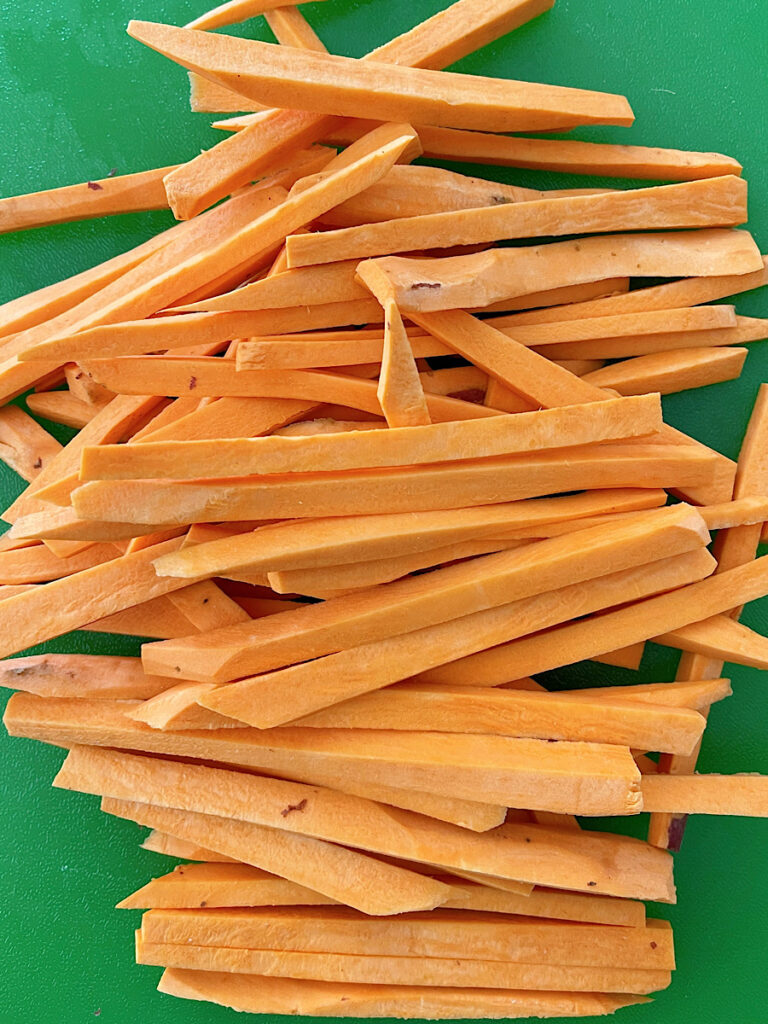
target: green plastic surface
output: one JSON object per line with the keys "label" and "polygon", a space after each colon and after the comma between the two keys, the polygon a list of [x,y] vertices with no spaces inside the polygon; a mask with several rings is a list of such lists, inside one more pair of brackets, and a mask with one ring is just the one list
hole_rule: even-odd
{"label": "green plastic surface", "polygon": [[[101,815],[95,798],[49,788],[62,754],[58,749],[1,735],[0,879],[2,982],[0,1024],[83,1024],[96,1018],[105,1024],[214,1024],[236,1020],[231,1010],[164,997],[154,991],[160,970],[133,964],[133,933],[140,915],[112,909],[118,900],[176,862],[138,849],[140,831],[132,824]],[[768,165],[764,140],[768,95],[764,61],[768,32],[768,7],[753,0],[671,0],[559,0],[554,10],[457,65],[458,70],[627,93],[638,117],[635,128],[575,132],[581,138],[726,152],[742,160],[751,191],[751,229],[768,247]],[[24,4],[0,0],[0,123],[5,148],[0,165],[0,195],[10,195],[89,179],[182,161],[222,137],[209,127],[210,115],[189,113],[186,74],[126,36],[123,28],[132,17],[182,24],[203,11],[203,3],[166,0],[153,4],[123,0],[29,0]],[[679,966],[672,987],[651,1005],[620,1012],[625,1024],[763,1024],[768,1016],[768,976],[765,969],[768,934],[768,820],[701,818],[690,821],[676,870],[680,903],[661,910],[674,924]],[[69,275],[133,246],[172,222],[170,214],[160,212],[66,225],[0,237],[0,302]],[[703,771],[768,771],[766,680],[755,671],[732,667],[735,696],[714,708],[700,764]],[[753,343],[742,380],[672,397],[664,402],[670,422],[735,457],[755,394],[768,369],[768,345]],[[440,0],[330,0],[302,8],[331,51],[358,56],[441,8]],[[671,679],[677,656],[658,648],[650,650],[638,675],[583,665],[556,674],[559,683]],[[46,645],[51,651],[138,654],[139,641],[79,632]],[[559,175],[478,168],[478,173],[525,185],[560,187],[593,182]],[[23,486],[14,473],[0,466],[0,501],[4,507]],[[768,315],[768,298],[763,292],[738,299],[738,309],[749,315]],[[743,620],[764,632],[768,629],[768,600],[750,605]],[[260,38],[272,38],[260,18],[236,30]],[[644,818],[623,824],[639,835]]]}

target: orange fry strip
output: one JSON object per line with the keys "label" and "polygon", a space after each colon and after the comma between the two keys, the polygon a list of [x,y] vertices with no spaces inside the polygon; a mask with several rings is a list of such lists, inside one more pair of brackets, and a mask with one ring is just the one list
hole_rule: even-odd
{"label": "orange fry strip", "polygon": [[385,429],[324,434],[306,437],[267,437],[248,439],[93,446],[83,449],[80,477],[83,481],[113,479],[193,479],[367,469],[379,466],[412,466],[445,460],[456,461],[480,459],[520,452],[533,452],[650,435],[662,428],[660,401],[656,394],[626,398],[611,398],[582,405],[563,406],[538,412],[435,424],[395,426]]}
{"label": "orange fry strip", "polygon": [[[332,518],[323,520],[303,520],[211,540],[192,549],[186,547],[172,558],[165,558],[155,566],[161,572],[172,572],[188,577],[221,575],[239,569],[286,569],[345,564],[409,553],[474,538],[495,537],[508,530],[527,527],[544,531],[552,523],[575,520],[595,514],[638,510],[659,505],[663,499],[663,492],[637,490],[613,491],[607,490],[563,497],[431,512]],[[754,513],[759,516],[763,510],[761,505]]]}
{"label": "orange fry strip", "polygon": [[44,654],[11,659],[0,663],[0,685],[45,697],[78,697],[94,699],[146,700],[174,685],[173,679],[144,674],[140,659],[136,658],[89,655]]}
{"label": "orange fry strip", "polygon": [[561,665],[570,664],[599,653],[604,644],[611,648],[695,622],[768,594],[768,555],[751,563],[723,572],[670,593],[645,599],[632,605],[560,627],[555,631],[522,639],[429,672],[422,681],[463,684],[470,676],[473,685],[493,685],[509,678],[511,664],[515,675],[533,674]]}
{"label": "orange fry strip", "polygon": [[158,169],[102,179],[29,194],[0,199],[0,233],[27,229],[41,226],[115,214],[167,208],[168,204],[162,179],[175,167],[166,167]]}
{"label": "orange fry strip", "polygon": [[229,1],[206,12],[187,24],[186,28],[202,30],[210,30],[241,22],[258,16],[275,8],[287,6],[296,0],[240,0],[229,0]]}
{"label": "orange fry strip", "polygon": [[[88,372],[98,381],[113,383],[119,394],[142,394],[154,389],[164,394],[186,396],[193,392],[199,397],[292,398],[294,409],[299,409],[295,399],[304,399],[315,404],[331,401],[376,415],[381,415],[376,382],[357,376],[319,371],[236,371],[232,361],[212,357],[162,356],[123,356],[112,359],[94,360],[86,364]],[[499,414],[495,410],[448,396],[428,395],[425,401],[434,422],[493,417]]]}
{"label": "orange fry strip", "polygon": [[[289,236],[285,244],[289,267],[428,249],[492,242],[502,239],[658,229],[735,226],[746,222],[746,183],[735,175],[633,190],[541,200],[406,218],[309,235]],[[613,266],[613,274],[622,268]]]}
{"label": "orange fry strip", "polygon": [[[329,898],[281,878],[242,864],[183,864],[164,876],[154,879],[118,904],[118,909],[198,909],[202,899],[208,907],[228,907],[303,905],[333,905]],[[450,908],[507,914],[518,913],[530,916],[618,926],[642,927],[646,924],[644,906],[634,901],[535,888],[528,897],[462,881],[461,888],[443,906]]]}
{"label": "orange fry strip", "polygon": [[0,456],[5,464],[9,466],[21,477],[28,482],[37,478],[62,449],[61,444],[41,426],[21,409],[15,406],[5,406],[0,411]]}
{"label": "orange fry strip", "polygon": [[131,21],[127,33],[188,69],[262,102],[321,113],[356,116],[362,108],[373,118],[498,131],[520,131],[570,127],[582,124],[631,124],[634,117],[625,97],[582,90],[453,74],[399,65],[382,65],[375,55],[365,61],[302,50],[295,53],[272,44],[199,33],[151,22]]}
{"label": "orange fry strip", "polygon": [[768,817],[768,777],[756,775],[673,775],[661,773],[644,778],[642,785],[646,809],[655,813],[735,815],[754,817]]}
{"label": "orange fry strip", "polygon": [[438,905],[451,894],[451,888],[436,880],[373,858],[359,852],[281,829],[265,828],[251,822],[106,797],[101,806],[105,812],[165,831],[200,846],[210,846],[236,860],[272,871],[314,890],[319,890],[345,904],[357,907],[367,914],[376,915],[396,914],[417,908],[428,909]]}
{"label": "orange fry strip", "polygon": [[637,357],[587,373],[582,378],[588,382],[604,388],[610,388],[624,395],[641,394],[652,392],[668,394],[709,385],[737,378],[741,373],[748,350],[743,348],[714,348],[676,350]]}
{"label": "orange fry strip", "polygon": [[[502,300],[524,295],[538,289],[562,287],[624,273],[634,276],[717,276],[722,289],[722,274],[764,272],[759,251],[748,232],[713,229],[695,232],[612,235],[519,248],[505,247],[468,255],[414,260],[403,257],[378,258],[375,262],[394,285],[396,301],[404,312],[488,306]],[[607,314],[631,312],[635,300],[623,302],[636,293],[610,299],[610,305],[599,308]],[[551,321],[562,318],[563,306],[553,310],[527,314],[514,323]],[[578,317],[598,315],[595,304],[590,303],[591,311],[578,313]],[[665,293],[663,303],[650,308],[670,308],[670,300]]]}
{"label": "orange fry strip", "polygon": [[217,1003],[238,1010],[259,1013],[298,1013],[316,1016],[377,1016],[448,1018],[514,1018],[606,1015],[626,1006],[646,1002],[643,996],[569,993],[534,993],[487,989],[479,999],[477,990],[459,988],[449,992],[432,987],[416,987],[336,984],[328,982],[309,981],[169,968],[165,970],[158,987],[161,992],[183,998]]}
{"label": "orange fry strip", "polygon": [[[3,657],[85,625],[95,620],[178,589],[178,581],[157,577],[152,566],[153,559],[179,546],[180,540],[172,540],[135,553],[110,560],[0,602],[0,612],[4,641],[0,648]],[[92,547],[86,554],[91,555]]]}

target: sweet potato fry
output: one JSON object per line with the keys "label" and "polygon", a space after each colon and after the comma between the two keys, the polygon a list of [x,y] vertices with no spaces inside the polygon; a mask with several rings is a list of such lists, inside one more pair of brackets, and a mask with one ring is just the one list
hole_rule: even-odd
{"label": "sweet potato fry", "polygon": [[5,463],[27,482],[36,479],[61,450],[61,444],[41,426],[21,409],[15,406],[5,406],[0,411],[0,455]]}
{"label": "sweet potato fry", "polygon": [[223,27],[250,19],[278,7],[290,5],[295,0],[287,0],[287,3],[281,3],[277,0],[229,0],[229,1],[199,16],[185,26],[190,29],[207,30]]}
{"label": "sweet potato fry", "polygon": [[681,815],[690,813],[760,817],[768,817],[768,777],[759,775],[698,775],[689,776],[660,773],[643,780],[642,788],[648,811]]}
{"label": "sweet potato fry", "polygon": [[563,627],[538,637],[527,637],[452,665],[431,671],[423,677],[423,681],[463,683],[470,674],[474,685],[493,685],[509,675],[509,666],[514,664],[514,675],[533,674],[558,665],[569,664],[598,652],[604,642],[612,648],[624,642],[648,638],[648,630],[655,633],[691,623],[762,596],[768,591],[768,562],[765,556],[751,563],[721,573],[668,594],[664,594]]}
{"label": "sweet potato fry", "polygon": [[[541,200],[406,218],[309,235],[288,236],[286,247],[289,267],[371,257],[422,249],[435,249],[491,242],[509,238],[528,238],[546,235],[582,234],[678,228],[711,228],[734,227],[746,221],[746,183],[735,175],[640,189]],[[613,264],[612,274],[622,269]]]}
{"label": "sweet potato fry", "polygon": [[343,903],[348,899],[369,915],[399,913],[417,907],[427,909],[438,905],[450,895],[451,888],[438,881],[383,862],[358,852],[280,829],[267,829],[246,821],[109,798],[102,800],[102,809],[109,813],[155,827],[162,827],[190,842],[210,845],[242,862],[282,872],[282,876],[329,895]]}
{"label": "sweet potato fry", "polygon": [[573,699],[569,694],[520,692],[472,687],[428,687],[407,685],[357,697],[344,703],[294,721],[294,726],[315,728],[390,729],[400,731],[421,730],[437,732],[536,737],[595,742],[613,742],[632,747],[661,751],[671,744],[691,750],[701,737],[705,721],[695,710],[652,707],[623,700],[619,691],[612,700],[590,701],[589,697]]}
{"label": "sweet potato fry", "polygon": [[654,640],[656,642],[681,649],[720,662],[726,661],[762,669],[768,668],[768,644],[765,637],[741,624],[727,615],[719,615],[669,631]]}
{"label": "sweet potato fry", "polygon": [[[553,243],[527,248],[497,248],[469,255],[414,260],[403,257],[384,257],[375,261],[392,282],[399,307],[406,313],[454,308],[481,307],[546,288],[559,288],[626,272],[635,276],[667,276],[718,277],[718,290],[723,289],[722,278],[739,271],[746,277],[756,271],[761,279],[765,274],[762,256],[748,232],[710,229],[677,235],[668,232],[616,235]],[[634,298],[634,293],[627,293],[626,302],[620,295],[598,308],[607,315],[635,311],[635,302],[646,302]],[[561,306],[549,311],[538,311],[515,319],[516,324],[564,319]],[[665,292],[661,305],[652,305],[652,309],[670,308],[674,303]],[[576,316],[597,316],[596,306],[590,303],[591,309]],[[683,306],[692,302],[679,300]]]}
{"label": "sweet potato fry", "polygon": [[142,919],[142,938],[148,942],[163,942],[179,946],[193,945],[250,949],[271,949],[358,954],[360,941],[371,956],[408,956],[418,960],[419,956],[521,964],[561,963],[565,965],[626,967],[663,970],[674,967],[671,931],[664,922],[649,920],[643,928],[614,928],[610,926],[494,917],[488,914],[441,909],[432,914],[416,914],[411,919],[365,921],[361,914],[342,907],[278,907],[274,908],[181,910],[161,909],[148,911]]}
{"label": "sweet potato fry", "polygon": [[168,204],[163,183],[164,176],[172,171],[173,166],[131,174],[111,177],[29,194],[0,199],[0,232],[17,231],[41,226],[115,214],[167,208]]}
{"label": "sweet potato fry", "polygon": [[[465,507],[584,489],[634,487],[640,479],[649,488],[668,487],[689,493],[712,484],[716,462],[711,455],[687,445],[654,444],[625,446],[612,443],[568,449],[568,456],[555,451],[528,457],[511,456],[465,463],[358,471],[352,491],[346,473],[309,474],[291,479],[257,478],[241,481],[93,481],[78,488],[72,495],[73,506],[79,518],[154,523],[161,517],[175,520],[171,525],[234,519],[303,518],[365,514],[374,508],[382,512],[406,512]],[[456,399],[439,398],[443,402],[460,402]],[[440,396],[429,396],[430,404]]]}
{"label": "sweet potato fry", "polygon": [[[583,533],[563,544],[547,541],[535,546],[524,548],[441,570],[438,577],[419,577],[338,599],[324,605],[298,609],[288,617],[227,628],[185,644],[149,645],[142,651],[146,670],[165,675],[179,666],[185,678],[197,678],[203,681],[224,681],[335,651],[367,641],[394,636],[413,628],[417,622],[422,626],[440,621],[442,616],[457,617],[465,613],[469,590],[477,580],[496,575],[496,598],[502,601],[512,593],[509,585],[516,576],[516,591],[527,575],[527,585],[540,593],[551,583],[537,574],[544,569],[544,551],[571,552],[571,559],[553,559],[552,568],[555,584],[563,578],[554,574],[554,564],[578,563]],[[581,584],[580,614],[591,600],[601,600],[600,587]],[[596,546],[584,561],[591,563],[593,571],[600,566],[599,543],[593,530],[592,541]],[[533,602],[534,619],[530,623],[520,622],[522,630],[544,628],[536,619]],[[484,607],[491,596],[474,596],[472,608]],[[603,546],[610,551],[613,528],[603,531]],[[643,558],[641,551],[632,556],[626,543],[623,558]],[[606,571],[622,577],[609,560]],[[642,532],[636,537],[642,549],[642,538],[648,535]],[[567,597],[577,588],[566,586]],[[548,599],[542,599],[543,608],[548,608]],[[637,573],[628,572],[627,582]],[[460,600],[454,601],[454,594],[461,594]],[[712,560],[704,559],[711,569]]]}
{"label": "sweet potato fry", "polygon": [[[114,557],[68,576],[1,602],[0,614],[5,640],[2,646],[3,657],[76,628],[81,628],[91,622],[179,588],[169,577],[157,578],[152,565],[152,559],[179,546],[180,541],[174,540],[123,557]],[[85,554],[92,557],[90,548]]]}
{"label": "sweet potato fry", "polygon": [[561,407],[539,412],[419,426],[390,424],[390,428],[373,431],[336,433],[306,437],[269,437],[249,439],[100,446],[84,448],[80,473],[81,481],[113,479],[191,479],[366,469],[381,466],[410,466],[446,460],[470,460],[528,451],[542,451],[653,434],[662,427],[660,402],[655,394]]}
{"label": "sweet potato fry", "polygon": [[144,674],[140,659],[136,658],[89,655],[44,654],[21,658],[15,658],[0,663],[0,685],[45,697],[79,697],[92,699],[145,700],[173,686],[175,680]]}
{"label": "sweet potato fry", "polygon": [[381,54],[363,62],[304,50],[293,53],[271,44],[214,35],[197,34],[171,26],[135,21],[127,27],[130,35],[178,63],[258,101],[326,114],[357,115],[362,106],[370,116],[382,120],[410,120],[415,123],[497,131],[520,131],[570,127],[581,124],[631,124],[634,116],[624,96],[493,79],[485,79],[409,67],[405,64],[381,66]]}
{"label": "sweet potato fry", "polygon": [[[298,521],[208,540],[193,549],[186,547],[173,558],[165,558],[156,565],[156,570],[186,576],[222,575],[236,569],[286,569],[335,565],[387,557],[474,538],[500,535],[517,527],[545,530],[549,524],[574,520],[595,514],[637,510],[660,505],[664,492],[629,490],[625,491],[601,491],[563,497],[431,512],[332,518],[323,520]],[[758,517],[768,510],[768,503],[753,510]]]}
{"label": "sweet potato fry", "polygon": [[624,395],[652,392],[668,394],[709,385],[737,378],[742,370],[748,350],[743,348],[722,348],[715,347],[675,350],[637,357],[596,370],[584,375],[585,380],[600,387],[611,388]]}
{"label": "sweet potato fry", "polygon": [[[186,864],[166,875],[153,880],[117,905],[122,909],[169,909],[198,908],[202,899],[208,907],[238,906],[331,905],[330,899],[288,881],[246,865]],[[448,908],[507,914],[518,913],[530,916],[618,926],[641,927],[645,924],[644,906],[636,902],[609,897],[536,889],[527,897],[470,883],[462,882],[460,889],[443,905]]]}
{"label": "sweet potato fry", "polygon": [[352,985],[201,971],[169,969],[165,970],[159,985],[160,991],[177,997],[212,1002],[243,1011],[262,1013],[298,1013],[319,1016],[365,1016],[428,1017],[432,1019],[479,1017],[487,1018],[585,1016],[598,1016],[612,1013],[621,1008],[647,1001],[642,996],[568,993],[513,993],[508,990],[484,990],[480,999],[476,989],[445,990],[423,987]]}

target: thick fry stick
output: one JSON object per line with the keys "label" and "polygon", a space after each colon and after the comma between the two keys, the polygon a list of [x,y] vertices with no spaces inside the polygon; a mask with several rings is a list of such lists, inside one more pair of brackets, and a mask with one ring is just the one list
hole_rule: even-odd
{"label": "thick fry stick", "polygon": [[753,562],[716,575],[671,593],[649,598],[624,609],[609,612],[578,623],[573,623],[541,637],[527,637],[498,648],[427,673],[422,681],[463,683],[470,674],[474,684],[492,685],[509,677],[509,666],[514,664],[514,675],[533,674],[559,665],[570,664],[598,652],[604,642],[612,648],[641,639],[648,639],[648,629],[655,633],[691,623],[763,596],[768,590],[768,561],[766,556]]}
{"label": "thick fry stick", "polygon": [[[183,166],[166,184],[170,205],[178,217],[189,217],[263,174],[268,170],[286,147],[297,147],[318,140],[332,128],[336,120],[296,111],[270,110],[250,129],[221,143]],[[368,56],[376,60],[419,67],[438,68],[444,67],[534,17],[551,6],[551,0],[460,0],[376,50]],[[238,109],[242,108],[242,99],[234,99]]]}
{"label": "thick fry stick", "polygon": [[[202,899],[208,907],[307,905],[332,905],[331,899],[296,884],[249,866],[209,863],[180,865],[167,875],[154,879],[118,904],[119,909],[169,909],[198,908]],[[636,902],[609,897],[536,889],[527,897],[470,883],[462,882],[461,887],[444,905],[448,908],[473,910],[494,913],[521,913],[528,916],[619,926],[642,927],[645,923],[644,906]]]}
{"label": "thick fry stick", "polygon": [[690,709],[653,708],[623,700],[620,692],[610,701],[603,698],[590,703],[589,697],[573,699],[568,694],[519,692],[476,688],[409,686],[361,696],[328,709],[294,721],[295,726],[316,728],[387,729],[406,731],[417,729],[436,732],[458,732],[616,743],[633,747],[662,751],[669,744],[692,749],[701,737],[704,727],[703,717]]}
{"label": "thick fry stick", "polygon": [[278,103],[288,107],[325,114],[357,115],[362,107],[373,117],[383,120],[411,120],[415,123],[504,131],[520,131],[570,127],[580,124],[632,124],[633,115],[626,98],[609,94],[416,69],[403,64],[383,67],[378,59],[361,61],[305,50],[293,52],[271,44],[214,35],[198,34],[171,26],[133,20],[128,27],[128,34],[187,68],[264,103]]}
{"label": "thick fry stick", "polygon": [[726,679],[707,679],[705,680],[687,680],[665,683],[622,685],[620,689],[613,686],[608,686],[560,692],[576,700],[634,700],[673,707],[686,707],[703,711],[713,703],[723,699],[731,694],[730,682]]}
{"label": "thick fry stick", "polygon": [[734,620],[725,613],[669,631],[654,640],[656,642],[681,649],[722,663],[726,661],[762,669],[768,669],[768,642],[765,637]]}
{"label": "thick fry stick", "polygon": [[[374,261],[393,283],[397,305],[405,312],[486,306],[544,288],[564,287],[628,272],[634,276],[675,276],[718,277],[718,290],[722,290],[723,275],[759,273],[761,279],[766,272],[758,249],[748,232],[710,229],[683,234],[661,233],[617,235],[551,243],[530,248],[501,248],[468,255],[416,260],[403,257],[385,257]],[[635,311],[635,302],[646,303],[629,293],[599,307],[601,313],[610,314]],[[528,314],[514,323],[546,322],[563,318],[563,306],[553,310]],[[588,311],[579,310],[577,318],[600,315],[592,302]],[[670,308],[674,303],[666,292],[661,303],[651,309]],[[680,299],[681,306],[691,304]]]}
{"label": "thick fry stick", "polygon": [[[189,576],[219,575],[238,569],[287,569],[341,564],[385,557],[485,536],[497,536],[503,531],[526,527],[544,529],[551,523],[576,520],[594,514],[637,510],[662,504],[662,492],[630,491],[601,491],[558,498],[432,512],[366,516],[295,522],[212,540],[192,548],[185,548],[172,559],[166,558],[156,564],[157,571]],[[767,502],[754,509],[756,516],[768,515]]]}
{"label": "thick fry stick", "polygon": [[[278,518],[308,518],[365,514],[374,509],[384,512],[404,512],[463,507],[584,489],[633,487],[641,480],[648,488],[669,487],[689,494],[712,485],[718,462],[709,454],[687,445],[610,445],[568,449],[567,457],[556,451],[529,457],[509,456],[466,463],[358,471],[352,491],[346,473],[315,474],[286,480],[269,478],[240,481],[93,481],[72,492],[73,507],[80,518],[155,523],[159,518],[172,519],[171,525],[230,520]],[[461,401],[442,397],[442,402]],[[430,403],[441,396],[429,396]]]}
{"label": "thick fry stick", "polygon": [[192,479],[364,469],[380,466],[410,466],[449,459],[459,461],[521,452],[553,449],[654,434],[662,425],[660,402],[656,395],[643,395],[516,415],[419,426],[390,425],[389,429],[298,437],[269,437],[250,439],[102,446],[84,448],[80,473],[81,481],[112,479]]}
{"label": "thick fry stick", "polygon": [[642,786],[646,809],[652,812],[679,815],[692,814],[737,815],[755,817],[768,817],[768,777],[756,775],[698,775],[688,776],[661,773],[644,779]]}
{"label": "thick fry stick", "polygon": [[159,991],[182,998],[209,1001],[240,1010],[261,1013],[296,1013],[325,1016],[394,1016],[407,1018],[427,1016],[432,1019],[477,1017],[492,1018],[585,1016],[610,1014],[621,1008],[646,1001],[642,996],[512,992],[508,990],[485,990],[481,998],[474,989],[445,991],[437,988],[349,985],[200,971],[169,969],[164,972],[159,985]]}
{"label": "thick fry stick", "polygon": [[258,974],[270,977],[302,978],[358,984],[426,984],[439,989],[447,987],[529,989],[540,991],[557,990],[648,993],[666,987],[670,981],[669,972],[611,968],[596,968],[532,965],[511,965],[490,961],[484,962],[408,957],[321,953],[308,954],[294,951],[272,951],[155,943],[146,943],[137,932],[137,962],[167,967],[227,972],[246,975]]}
{"label": "thick fry stick", "polygon": [[509,323],[534,324],[636,312],[686,307],[712,301],[763,286],[768,282],[768,257],[763,257],[764,266],[749,273],[738,273],[701,277],[687,276],[680,280],[613,295],[583,301],[577,300],[567,305],[531,310],[517,314]]}
{"label": "thick fry stick", "polygon": [[310,235],[287,237],[286,246],[289,267],[421,250],[490,242],[508,238],[526,238],[547,235],[581,234],[658,229],[735,226],[746,221],[746,183],[738,177],[727,175],[722,177],[648,188],[551,199],[413,217]]}
{"label": "thick fry stick", "polygon": [[644,928],[613,928],[601,925],[503,919],[489,915],[441,909],[432,914],[418,914],[408,920],[364,920],[361,915],[342,907],[281,907],[277,908],[180,910],[162,909],[148,911],[142,919],[142,938],[149,942],[165,942],[171,945],[227,946],[244,949],[270,949],[357,954],[361,946],[353,947],[355,935],[370,955],[453,958],[502,963],[560,963],[564,965],[626,967],[663,970],[674,967],[670,929],[662,922],[648,921]]}

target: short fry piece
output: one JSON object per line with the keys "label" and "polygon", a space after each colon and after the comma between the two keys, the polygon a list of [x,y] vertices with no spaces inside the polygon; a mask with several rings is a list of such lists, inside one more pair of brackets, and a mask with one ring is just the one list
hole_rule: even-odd
{"label": "short fry piece", "polygon": [[642,785],[646,810],[656,813],[734,815],[757,817],[768,817],[768,777],[754,774],[734,775],[673,775],[661,773],[644,777]]}

